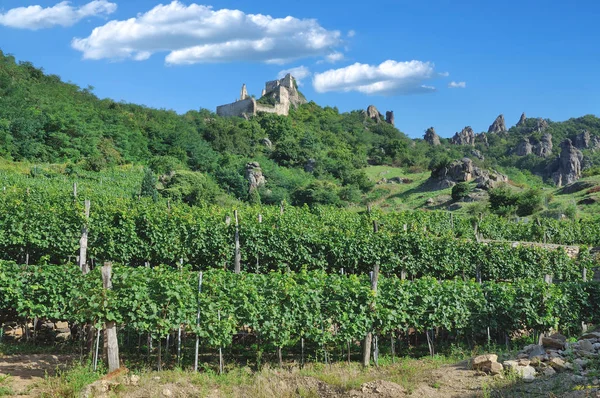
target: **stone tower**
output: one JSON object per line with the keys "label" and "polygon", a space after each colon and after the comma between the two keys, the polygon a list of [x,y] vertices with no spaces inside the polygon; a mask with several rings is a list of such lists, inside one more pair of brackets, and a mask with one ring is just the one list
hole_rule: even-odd
{"label": "stone tower", "polygon": [[249,97],[247,91],[246,86],[244,83],[242,86],[240,100],[244,100]]}

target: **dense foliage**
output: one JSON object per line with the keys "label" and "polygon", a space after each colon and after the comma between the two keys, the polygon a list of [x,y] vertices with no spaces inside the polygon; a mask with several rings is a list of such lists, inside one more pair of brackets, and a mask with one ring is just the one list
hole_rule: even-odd
{"label": "dense foliage", "polygon": [[[299,270],[303,268],[338,272],[343,268],[348,272],[361,274],[370,270],[378,262],[384,274],[397,276],[404,270],[410,277],[431,276],[438,278],[459,277],[473,278],[479,273],[484,280],[535,278],[552,273],[556,279],[571,280],[580,278],[582,264],[568,258],[564,251],[525,246],[512,248],[510,243],[478,243],[475,239],[475,228],[484,238],[541,241],[598,245],[600,223],[596,220],[584,222],[545,220],[516,223],[494,216],[481,219],[455,216],[445,212],[357,213],[329,207],[304,208],[286,207],[282,215],[280,207],[239,207],[239,231],[243,269],[255,272],[286,269]],[[203,269],[233,267],[235,224],[230,221],[234,211],[226,207],[191,207],[182,204],[155,202],[150,198],[124,198],[100,196],[92,199],[89,221],[84,218],[84,198],[73,199],[72,195],[33,190],[25,192],[12,188],[0,194],[0,258],[25,263],[74,261],[78,253],[82,225],[88,225],[88,256],[94,261],[114,261],[137,265],[176,264],[182,259]],[[373,220],[379,224],[379,233],[373,233]]]}
{"label": "dense foliage", "polygon": [[[40,318],[99,324],[106,320],[114,320],[123,328],[161,338],[182,325],[201,336],[206,345],[213,347],[230,346],[234,333],[248,328],[265,342],[277,347],[291,347],[302,338],[324,346],[342,346],[349,341],[360,340],[371,327],[379,334],[396,334],[413,328],[419,331],[439,327],[457,336],[483,336],[487,326],[501,334],[525,330],[543,331],[552,328],[577,331],[583,321],[597,324],[600,315],[594,303],[600,299],[600,286],[596,283],[568,283],[550,285],[538,280],[523,280],[512,283],[477,283],[473,281],[452,280],[440,281],[429,277],[406,282],[395,277],[381,277],[377,296],[371,292],[367,276],[327,274],[319,271],[258,274],[235,274],[213,269],[204,274],[201,294],[197,292],[198,274],[185,267],[178,270],[164,267],[116,267],[113,271],[113,290],[103,291],[99,268],[84,277],[76,266],[21,266],[0,261],[0,315],[13,314],[27,319]],[[198,301],[201,315],[200,325],[196,327],[196,314]],[[374,312],[369,308],[374,301]]]}

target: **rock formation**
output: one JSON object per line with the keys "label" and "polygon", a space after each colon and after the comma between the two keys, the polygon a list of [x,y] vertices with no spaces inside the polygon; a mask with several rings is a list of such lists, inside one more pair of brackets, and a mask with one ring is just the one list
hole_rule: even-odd
{"label": "rock formation", "polygon": [[547,121],[542,118],[538,118],[537,120],[536,131],[539,132],[543,132],[548,126],[548,125]]}
{"label": "rock formation", "polygon": [[500,183],[508,181],[508,177],[500,173],[479,168],[474,165],[471,159],[465,157],[460,160],[456,160],[445,166],[439,168],[433,171],[430,179],[434,184],[437,189],[442,189],[454,186],[458,182],[468,182],[473,180],[477,183],[477,187],[483,189],[489,189],[495,187]]}
{"label": "rock formation", "polygon": [[544,158],[549,157],[552,153],[553,148],[552,137],[551,133],[546,133],[542,135],[540,142],[536,143],[533,149],[533,153],[539,156]]}
{"label": "rock formation", "polygon": [[367,108],[366,113],[366,117],[378,123],[383,119],[383,116],[374,105],[369,105]]}
{"label": "rock formation", "polygon": [[502,133],[507,131],[503,114],[500,114],[495,120],[492,125],[491,124],[488,130],[488,133]]}
{"label": "rock formation", "polygon": [[555,184],[559,187],[572,183],[579,179],[581,175],[581,164],[583,159],[583,155],[578,149],[574,147],[570,139],[567,139],[561,143],[561,152],[559,157],[555,166],[556,171],[552,175]]}
{"label": "rock formation", "polygon": [[261,139],[260,140],[261,145],[262,145],[268,148],[268,149],[272,149],[272,144],[271,140],[267,137],[265,137]]}
{"label": "rock formation", "polygon": [[484,145],[484,146],[488,147],[489,145],[487,137],[488,136],[484,133],[478,133],[480,134],[475,134],[475,143],[479,143]]}
{"label": "rock formation", "polygon": [[385,121],[393,126],[395,126],[395,122],[394,113],[393,111],[386,111],[386,117]]}
{"label": "rock formation", "polygon": [[456,133],[451,140],[451,143],[457,145],[475,145],[475,135],[473,130],[470,126],[466,126],[460,133]]}
{"label": "rock formation", "polygon": [[475,157],[480,160],[485,160],[485,158],[483,154],[478,150],[476,149],[472,149],[471,152],[471,154]]}
{"label": "rock formation", "polygon": [[258,162],[251,162],[246,164],[245,176],[248,181],[249,185],[249,193],[257,189],[266,183],[266,180],[262,173],[262,170]]}
{"label": "rock formation", "polygon": [[426,131],[424,135],[424,140],[428,143],[433,146],[436,146],[441,144],[439,136],[436,133],[434,128],[430,126]]}
{"label": "rock formation", "polygon": [[521,127],[525,125],[526,121],[526,114],[523,112],[519,120],[516,125],[516,127]]}
{"label": "rock formation", "polygon": [[582,130],[579,134],[574,137],[573,144],[576,148],[581,149],[586,149],[590,147],[591,140],[591,136],[588,130]]}
{"label": "rock formation", "polygon": [[526,156],[533,153],[533,146],[530,141],[529,137],[524,137],[524,138],[520,140],[515,149],[515,154],[518,156]]}

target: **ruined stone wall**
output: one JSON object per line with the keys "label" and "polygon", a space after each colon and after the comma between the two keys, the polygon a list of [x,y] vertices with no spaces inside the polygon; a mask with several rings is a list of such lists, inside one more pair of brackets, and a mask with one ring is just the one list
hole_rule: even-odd
{"label": "ruined stone wall", "polygon": [[249,116],[255,115],[257,107],[256,99],[250,97],[230,104],[222,105],[217,107],[217,115],[224,117],[230,117],[241,116],[246,113]]}
{"label": "ruined stone wall", "polygon": [[274,106],[265,105],[261,104],[257,104],[256,111],[259,112],[270,113],[274,113],[280,115],[287,116],[289,113],[289,105],[285,106],[284,104],[277,104]]}

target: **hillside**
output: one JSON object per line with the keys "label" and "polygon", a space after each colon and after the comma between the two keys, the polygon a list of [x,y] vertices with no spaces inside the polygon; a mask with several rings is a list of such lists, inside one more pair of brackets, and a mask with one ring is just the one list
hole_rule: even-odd
{"label": "hillside", "polygon": [[[14,57],[0,53],[0,154],[5,185],[11,173],[34,174],[40,170],[50,170],[46,177],[86,176],[93,179],[94,173],[116,170],[127,164],[149,166],[157,180],[156,185],[163,196],[192,204],[238,200],[267,204],[285,201],[296,205],[329,204],[341,206],[374,203],[390,209],[407,208],[446,208],[454,202],[449,196],[454,181],[448,180],[448,187],[432,185],[429,176],[438,173],[457,159],[469,156],[475,168],[506,175],[517,192],[531,187],[543,189],[546,197],[541,210],[552,210],[552,206],[562,207],[553,213],[564,213],[567,207],[574,204],[584,209],[596,200],[593,194],[583,197],[597,182],[593,175],[600,174],[600,119],[590,115],[561,122],[525,117],[516,126],[507,128],[495,122],[488,133],[476,134],[468,127],[451,139],[438,137],[431,128],[425,138],[412,140],[392,125],[379,119],[376,109],[341,113],[335,108],[319,106],[312,101],[290,110],[290,115],[259,114],[248,119],[220,117],[207,109],[193,110],[183,114],[95,97],[92,87],[83,88],[64,82],[57,75],[48,75],[28,62],[16,63]],[[561,175],[561,185],[586,176],[591,185],[576,198],[568,194],[560,196],[554,187],[560,167],[572,167]],[[561,144],[566,138],[574,142],[569,150],[579,158],[578,165],[562,165]],[[139,181],[144,173],[134,168],[132,180]],[[141,194],[138,190],[128,186],[125,195]],[[488,192],[482,192],[476,200],[486,203]],[[403,176],[396,184],[386,182],[395,176]],[[554,194],[555,200],[547,200],[550,193]]]}

